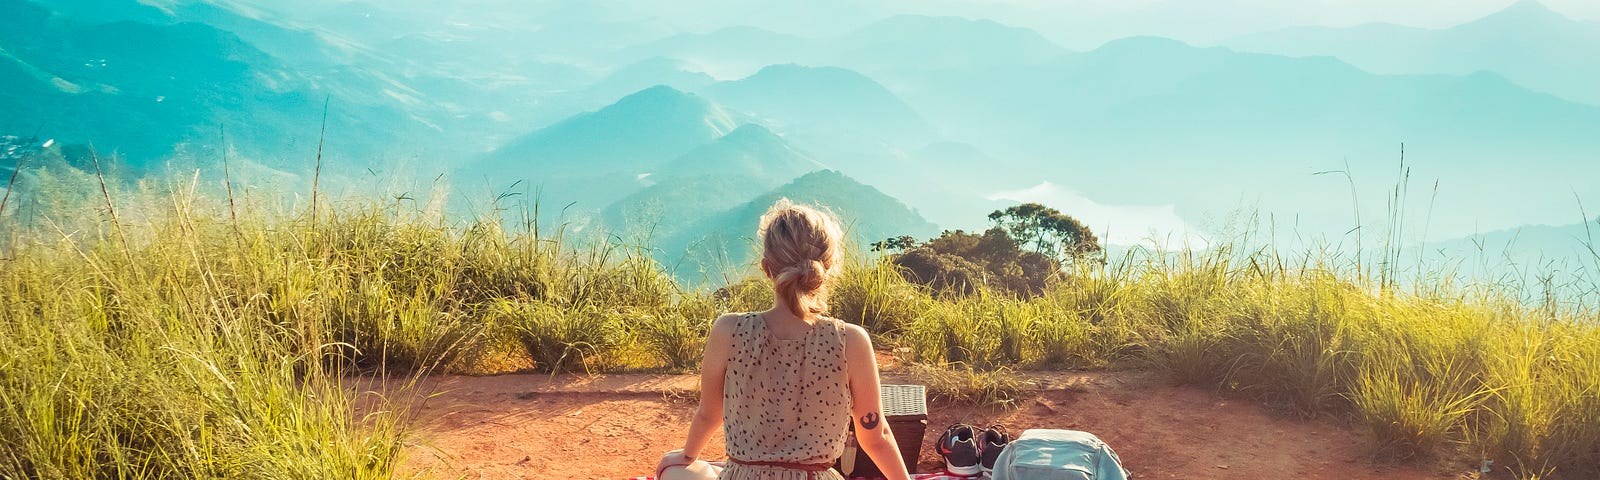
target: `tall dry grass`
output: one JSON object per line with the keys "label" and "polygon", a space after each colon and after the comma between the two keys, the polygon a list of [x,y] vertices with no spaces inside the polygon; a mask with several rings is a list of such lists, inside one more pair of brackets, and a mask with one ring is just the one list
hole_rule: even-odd
{"label": "tall dry grass", "polygon": [[[460,222],[393,203],[323,201],[317,213],[208,199],[179,185],[156,195],[102,193],[104,205],[78,210],[79,217],[0,218],[6,228],[32,224],[25,234],[11,229],[0,249],[0,476],[19,478],[393,478],[410,424],[403,394],[364,397],[351,383],[360,374],[414,380],[433,372],[695,370],[709,323],[719,312],[760,310],[771,305],[771,289],[754,277],[711,292],[684,288],[665,273],[643,246],[490,216]],[[1235,392],[1301,415],[1349,418],[1369,433],[1373,450],[1404,458],[1438,456],[1485,460],[1522,478],[1592,478],[1600,473],[1600,325],[1595,309],[1562,301],[1525,302],[1520,292],[1493,284],[1432,284],[1402,288],[1389,261],[1382,270],[1353,267],[1322,251],[1293,257],[1262,250],[1243,252],[1225,245],[1203,251],[1137,252],[1103,265],[1078,265],[1041,295],[1023,300],[986,289],[967,297],[938,296],[905,280],[883,259],[854,257],[834,287],[831,310],[840,318],[868,326],[882,346],[913,362],[954,372],[938,391],[951,398],[1004,405],[1020,393],[1009,372],[1024,369],[1149,367],[1180,382]]]}

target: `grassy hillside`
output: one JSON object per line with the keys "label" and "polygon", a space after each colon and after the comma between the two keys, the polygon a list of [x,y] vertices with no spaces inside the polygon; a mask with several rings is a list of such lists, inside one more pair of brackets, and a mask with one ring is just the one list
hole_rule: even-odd
{"label": "grassy hillside", "polygon": [[[760,280],[743,281],[719,292],[681,289],[643,252],[609,243],[574,245],[555,229],[507,231],[497,219],[465,224],[392,204],[323,202],[317,211],[271,209],[184,193],[151,194],[83,207],[80,223],[62,218],[25,232],[14,214],[0,220],[0,425],[0,478],[395,478],[410,421],[401,391],[381,397],[353,394],[351,373],[385,374],[401,382],[434,372],[693,370],[710,320],[719,312],[765,308],[771,299]],[[1435,285],[1414,291],[1385,290],[1332,254],[1278,257],[1219,249],[1208,252],[1143,252],[1073,272],[1036,298],[1021,301],[990,292],[968,297],[935,297],[859,251],[834,290],[833,315],[868,326],[883,346],[908,361],[972,372],[975,385],[999,381],[1016,369],[1137,368],[1166,372],[1176,381],[1214,388],[1305,415],[1345,417],[1370,430],[1373,452],[1400,458],[1439,458],[1455,466],[1493,460],[1495,469],[1523,478],[1595,478],[1600,461],[1600,323],[1594,309],[1554,302],[1528,306],[1508,292],[1476,285]]]}

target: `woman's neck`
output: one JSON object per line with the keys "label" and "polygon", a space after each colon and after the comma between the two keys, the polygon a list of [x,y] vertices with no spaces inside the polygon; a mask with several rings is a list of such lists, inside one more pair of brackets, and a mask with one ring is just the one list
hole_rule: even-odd
{"label": "woman's neck", "polygon": [[767,337],[790,341],[798,340],[807,336],[815,325],[814,318],[807,318],[796,316],[791,310],[779,305],[760,314],[764,320]]}
{"label": "woman's neck", "polygon": [[773,307],[766,311],[762,312],[762,316],[770,321],[774,321],[787,324],[804,325],[808,325],[814,323],[816,317],[812,316],[805,317],[797,316],[790,307],[784,304],[780,301],[775,303]]}

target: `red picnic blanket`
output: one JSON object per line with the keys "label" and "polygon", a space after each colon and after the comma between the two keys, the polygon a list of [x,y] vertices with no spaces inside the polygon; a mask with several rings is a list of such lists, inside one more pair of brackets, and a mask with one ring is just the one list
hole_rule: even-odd
{"label": "red picnic blanket", "polygon": [[[916,474],[911,475],[912,480],[973,480],[978,478],[978,475],[958,475],[945,472],[938,473]],[[647,476],[638,476],[627,480],[654,480],[654,478]],[[868,477],[847,477],[851,480],[879,480]]]}

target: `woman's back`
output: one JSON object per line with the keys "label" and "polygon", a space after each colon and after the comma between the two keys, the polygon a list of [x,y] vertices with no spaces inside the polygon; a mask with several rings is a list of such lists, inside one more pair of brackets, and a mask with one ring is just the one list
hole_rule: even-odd
{"label": "woman's back", "polygon": [[740,316],[735,333],[723,390],[726,447],[729,457],[748,463],[779,463],[808,464],[829,463],[842,455],[847,428],[851,420],[849,387],[845,359],[845,325],[838,320],[824,317],[816,320],[802,335],[792,339],[777,338],[767,327],[767,322],[761,314],[753,313]]}
{"label": "woman's back", "polygon": [[831,215],[781,199],[762,217],[758,233],[763,245],[761,272],[773,283],[774,307],[761,313],[723,315],[714,322],[707,339],[701,374],[701,402],[682,449],[669,452],[658,465],[658,475],[667,469],[694,464],[716,428],[724,427],[729,465],[720,478],[738,480],[843,479],[830,465],[842,455],[848,429],[854,421],[859,445],[892,480],[909,479],[890,431],[882,424],[878,371],[870,339],[865,329],[825,317],[829,279],[838,274],[842,260],[842,231]]}

